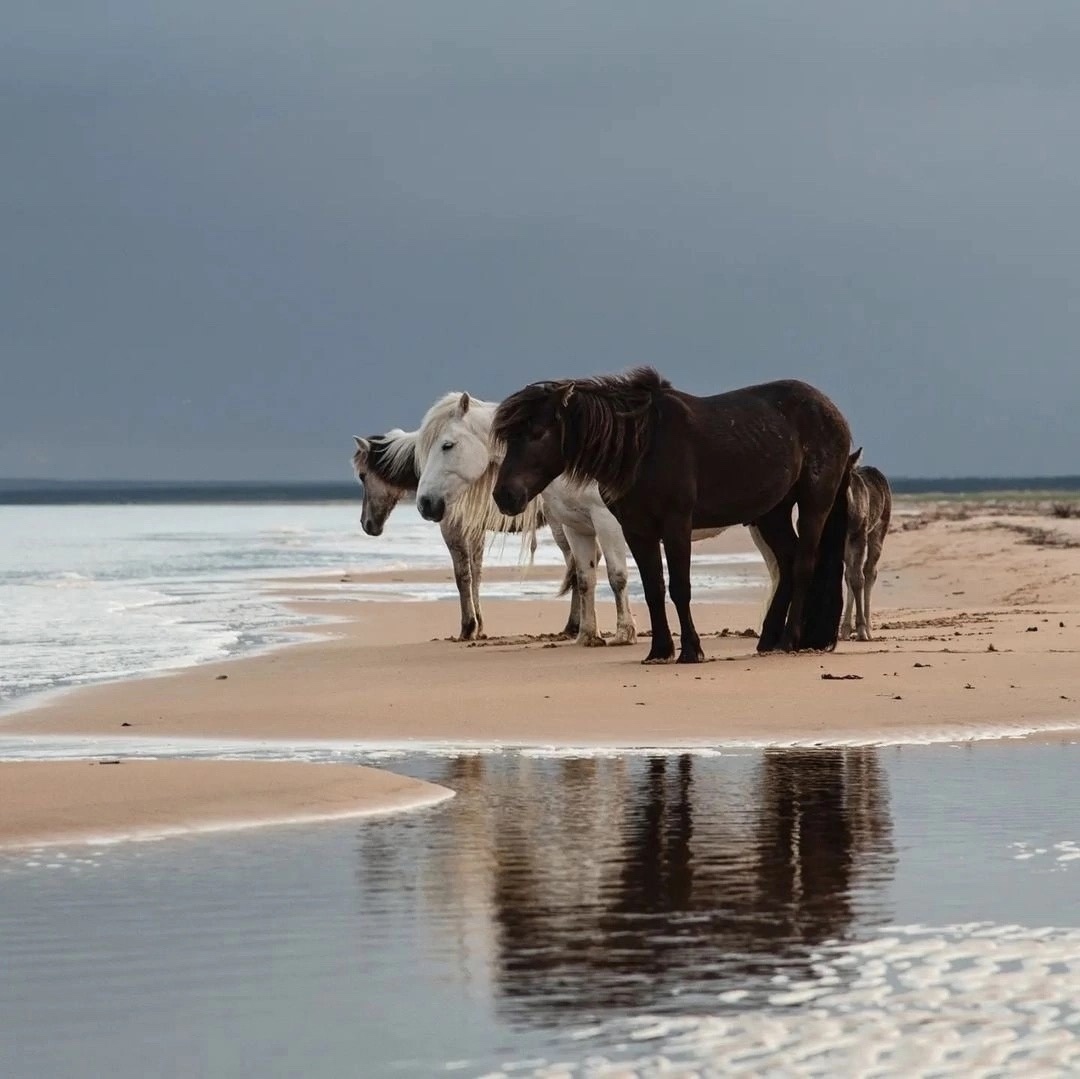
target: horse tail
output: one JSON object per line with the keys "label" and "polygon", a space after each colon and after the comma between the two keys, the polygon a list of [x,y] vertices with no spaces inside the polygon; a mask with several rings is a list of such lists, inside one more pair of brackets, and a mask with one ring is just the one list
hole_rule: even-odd
{"label": "horse tail", "polygon": [[850,482],[850,462],[845,468],[819,542],[814,572],[807,596],[800,644],[802,648],[810,649],[833,650],[837,643],[843,608],[843,588],[846,543],[848,528],[848,489]]}
{"label": "horse tail", "polygon": [[577,572],[577,565],[576,560],[572,555],[567,565],[565,571],[557,596],[562,597],[566,595],[575,587]]}

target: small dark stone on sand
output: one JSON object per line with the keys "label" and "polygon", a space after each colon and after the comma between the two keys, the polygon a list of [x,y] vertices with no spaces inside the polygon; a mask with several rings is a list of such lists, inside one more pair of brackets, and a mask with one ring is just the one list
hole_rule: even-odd
{"label": "small dark stone on sand", "polygon": [[916,662],[913,664],[914,668],[927,668],[933,665],[920,662]]}
{"label": "small dark stone on sand", "polygon": [[1031,626],[1027,627],[1026,632],[1038,632],[1038,626]]}
{"label": "small dark stone on sand", "polygon": [[972,683],[968,683],[964,685],[964,689],[971,690],[975,688]]}
{"label": "small dark stone on sand", "polygon": [[990,643],[987,648],[988,653],[989,652],[995,652],[997,651],[993,643]]}
{"label": "small dark stone on sand", "polygon": [[892,699],[899,701],[903,699],[901,695],[895,695]]}
{"label": "small dark stone on sand", "polygon": [[132,723],[125,721],[121,723],[122,728],[123,727],[130,727]]}
{"label": "small dark stone on sand", "polygon": [[848,674],[838,675],[826,672],[820,676],[822,680],[862,680],[863,676],[855,674]]}
{"label": "small dark stone on sand", "polygon": [[219,674],[221,675],[216,676],[216,680],[227,680],[228,676],[224,674]]}

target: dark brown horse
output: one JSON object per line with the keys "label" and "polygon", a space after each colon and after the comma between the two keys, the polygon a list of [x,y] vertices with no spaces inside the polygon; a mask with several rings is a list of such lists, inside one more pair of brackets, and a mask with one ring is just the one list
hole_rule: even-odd
{"label": "dark brown horse", "polygon": [[[850,433],[843,415],[823,393],[800,381],[777,381],[704,398],[677,391],[652,368],[637,368],[624,375],[531,384],[501,402],[491,434],[507,447],[492,495],[502,513],[518,513],[558,475],[598,482],[602,495],[620,524],[640,572],[652,623],[652,645],[645,662],[665,662],[675,654],[666,614],[660,542],[667,556],[670,594],[682,628],[679,662],[701,662],[703,655],[690,612],[690,555],[692,530],[744,524],[755,528],[775,559],[779,577],[764,622],[757,650],[828,649],[836,645],[842,608]],[[794,506],[798,506],[799,534],[791,524]]]}

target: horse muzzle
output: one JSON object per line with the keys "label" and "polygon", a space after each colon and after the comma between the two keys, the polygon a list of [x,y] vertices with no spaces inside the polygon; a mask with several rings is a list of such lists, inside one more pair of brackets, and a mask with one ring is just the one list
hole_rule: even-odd
{"label": "horse muzzle", "polygon": [[500,512],[507,516],[516,516],[524,511],[528,503],[528,495],[523,486],[516,484],[504,484],[497,485],[493,492],[493,498]]}
{"label": "horse muzzle", "polygon": [[433,522],[441,522],[445,515],[446,504],[444,499],[428,495],[424,495],[417,498],[417,508],[423,518]]}
{"label": "horse muzzle", "polygon": [[362,529],[368,536],[377,537],[381,535],[383,530],[383,526],[373,521],[362,520]]}

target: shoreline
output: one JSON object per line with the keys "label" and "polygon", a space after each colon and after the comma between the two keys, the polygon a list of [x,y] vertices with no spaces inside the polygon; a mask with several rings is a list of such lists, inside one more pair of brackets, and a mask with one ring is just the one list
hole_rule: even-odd
{"label": "shoreline", "polygon": [[376,768],[286,763],[208,760],[153,760],[130,758],[122,760],[84,760],[0,762],[0,852],[61,846],[108,845],[256,828],[368,817],[434,806],[454,795],[448,788]]}
{"label": "shoreline", "polygon": [[[758,626],[766,587],[763,564],[747,559],[729,566],[740,587],[694,602],[707,661],[699,666],[641,666],[647,643],[586,650],[554,636],[565,622],[568,599],[536,598],[486,600],[487,641],[450,643],[457,626],[457,603],[364,598],[352,587],[369,579],[357,573],[270,579],[263,591],[309,620],[284,643],[215,662],[64,690],[0,714],[0,770],[69,766],[110,752],[137,757],[160,752],[160,766],[181,769],[192,782],[178,812],[200,801],[198,773],[233,753],[238,768],[307,770],[321,784],[319,754],[342,752],[379,764],[410,754],[521,752],[534,755],[748,751],[761,749],[951,744],[999,740],[1076,741],[1080,729],[1080,521],[1054,522],[1068,541],[1031,542],[1031,521],[951,514],[908,521],[888,538],[875,600],[877,640],[841,643],[834,653],[758,656],[744,629]],[[694,549],[713,556],[753,551],[746,530],[735,529]],[[280,821],[288,796],[282,788],[242,816],[249,823]],[[606,583],[600,584],[597,605],[601,629],[611,629],[615,614]],[[147,809],[136,799],[128,807],[127,832],[139,831]],[[562,574],[555,567],[535,567],[529,579],[554,581]],[[371,574],[408,584],[413,574],[398,569]],[[493,569],[486,579],[520,579],[518,568]],[[648,625],[643,602],[633,601],[640,632]]]}
{"label": "shoreline", "polygon": [[[834,653],[758,656],[740,633],[760,620],[764,568],[746,562],[747,584],[756,572],[758,586],[694,605],[708,658],[701,666],[641,667],[642,640],[627,648],[583,649],[551,637],[565,620],[565,599],[489,600],[485,605],[488,627],[504,633],[481,642],[448,643],[456,624],[456,604],[386,600],[367,602],[348,592],[335,596],[327,574],[272,581],[274,600],[322,621],[303,627],[304,639],[242,656],[143,677],[64,690],[60,699],[36,700],[0,716],[0,735],[111,735],[130,723],[129,736],[365,743],[455,743],[512,745],[748,745],[886,743],[947,730],[944,740],[1080,728],[1080,677],[1069,657],[1080,655],[1080,549],[1031,547],[990,519],[939,520],[891,534],[877,591],[879,639],[870,643],[842,642]],[[703,553],[744,553],[752,549],[744,529],[699,546]],[[603,587],[597,603],[602,629],[612,622],[612,605]],[[517,578],[516,568],[490,574]],[[646,613],[636,602],[640,630]]]}

